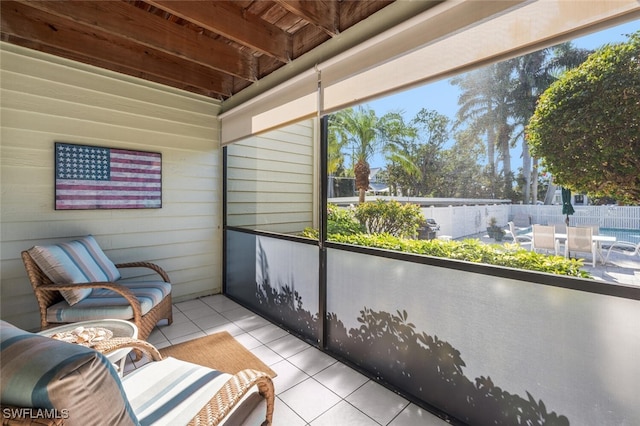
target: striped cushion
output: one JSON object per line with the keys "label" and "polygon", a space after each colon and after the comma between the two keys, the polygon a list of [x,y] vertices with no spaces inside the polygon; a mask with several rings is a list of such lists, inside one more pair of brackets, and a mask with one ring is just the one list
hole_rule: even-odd
{"label": "striped cushion", "polygon": [[[112,261],[108,259],[97,243],[93,236],[87,236],[78,240],[46,246],[36,246],[30,249],[29,253],[39,267],[55,284],[85,283],[92,282],[113,282],[120,278],[120,273]],[[92,289],[79,289],[77,290],[62,290],[61,293],[69,305],[74,305],[90,295]]]}
{"label": "striped cushion", "polygon": [[[168,357],[158,362],[152,362],[128,374],[123,380],[123,386],[133,409],[142,425],[186,425],[229,379],[231,375],[198,365]],[[220,426],[263,425],[266,409],[266,403],[264,398],[260,396],[258,388],[254,385],[239,401],[221,422]]]}
{"label": "striped cushion", "polygon": [[0,320],[0,332],[2,368],[0,372],[0,396],[3,405],[51,410],[59,417],[69,417],[64,423],[79,425],[94,424],[98,418],[101,424],[118,425],[129,425],[138,424],[137,418],[128,402],[121,383],[113,366],[103,355],[91,349],[26,332]]}
{"label": "striped cushion", "polygon": [[[102,289],[95,289],[90,296],[71,306],[65,301],[61,301],[47,308],[47,321],[57,323],[75,322],[98,319],[109,318],[129,320],[133,318],[133,310],[126,300],[118,294],[110,290]],[[130,281],[122,280],[117,283],[129,288],[141,303],[142,314],[144,315],[161,302],[171,291],[171,284],[163,281]]]}
{"label": "striped cushion", "polygon": [[223,385],[232,376],[215,370],[169,357],[159,362],[150,363],[126,376],[123,380],[123,385],[131,405],[142,425],[156,424],[177,425],[187,424]]}

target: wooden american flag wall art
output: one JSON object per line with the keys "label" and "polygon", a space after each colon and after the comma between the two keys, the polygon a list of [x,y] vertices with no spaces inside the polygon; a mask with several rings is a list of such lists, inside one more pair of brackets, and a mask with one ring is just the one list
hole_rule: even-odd
{"label": "wooden american flag wall art", "polygon": [[55,142],[55,210],[162,208],[162,165],[160,153],[137,151]]}

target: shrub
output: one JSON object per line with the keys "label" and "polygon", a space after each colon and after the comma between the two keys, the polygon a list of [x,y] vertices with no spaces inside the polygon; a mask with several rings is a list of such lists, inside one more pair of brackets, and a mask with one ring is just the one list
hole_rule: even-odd
{"label": "shrub", "polygon": [[390,201],[376,200],[378,201],[362,203],[357,206],[355,212],[355,216],[364,227],[369,234],[380,234],[384,233],[399,237],[415,237],[420,226],[424,224],[425,220],[420,210],[419,205],[413,204],[402,204],[394,200]]}
{"label": "shrub", "polygon": [[512,244],[502,245],[487,245],[475,239],[469,239],[461,241],[421,240],[405,239],[386,234],[377,235],[362,234],[349,236],[337,235],[332,235],[331,240],[337,242],[356,245],[452,259],[549,273],[584,278],[591,278],[589,273],[580,269],[582,265],[582,259],[567,259],[561,256],[550,256],[533,252]]}
{"label": "shrub", "polygon": [[301,232],[300,236],[308,238],[318,240],[319,238],[319,230],[311,227],[307,227]]}
{"label": "shrub", "polygon": [[[476,239],[469,239],[461,241],[423,240],[410,239],[384,232],[373,234],[364,234],[364,227],[356,218],[361,217],[368,222],[367,230],[376,229],[393,228],[404,222],[411,232],[397,232],[402,235],[415,236],[418,227],[425,221],[418,206],[409,204],[402,205],[394,201],[387,203],[383,201],[376,202],[364,203],[355,208],[343,209],[332,204],[328,205],[328,240],[336,242],[410,253],[507,267],[584,278],[592,278],[588,272],[581,270],[582,260],[568,259],[561,256],[550,256],[529,251],[514,244],[498,245],[487,245]],[[306,227],[302,234],[306,238],[318,239],[318,230]],[[398,213],[398,220],[394,220],[392,213]]]}
{"label": "shrub", "polygon": [[332,204],[327,205],[328,215],[327,231],[329,235],[335,234],[348,235],[352,235],[362,233],[364,232],[364,228],[359,221],[355,217],[353,208],[344,209]]}
{"label": "shrub", "polygon": [[[364,232],[364,228],[355,217],[353,208],[344,209],[332,204],[327,204],[327,231],[328,235],[340,234],[341,235],[352,235],[362,233]],[[318,239],[318,230],[313,228],[305,228],[301,235],[305,237],[314,239]]]}

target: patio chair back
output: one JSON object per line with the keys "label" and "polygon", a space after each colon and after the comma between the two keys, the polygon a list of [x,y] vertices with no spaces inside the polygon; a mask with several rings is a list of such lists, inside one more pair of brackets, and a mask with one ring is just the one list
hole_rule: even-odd
{"label": "patio chair back", "polygon": [[509,229],[508,231],[513,239],[514,242],[519,245],[527,244],[531,244],[531,238],[527,236],[523,235],[518,235],[517,232],[515,224],[512,220],[508,224]]}
{"label": "patio chair back", "polygon": [[535,251],[539,249],[546,250],[553,250],[556,255],[558,252],[558,243],[555,237],[555,225],[544,225],[534,224],[532,227],[533,232],[532,245],[532,250]]}
{"label": "patio chair back", "polygon": [[[92,236],[87,236],[74,241],[44,246],[35,246],[21,253],[23,262],[37,302],[39,306],[41,330],[55,325],[90,320],[113,318],[133,321],[138,328],[140,338],[146,340],[160,319],[166,319],[169,325],[173,322],[172,311],[171,283],[167,274],[159,265],[147,262],[110,263],[111,267],[102,269],[106,257]],[[125,268],[145,268],[150,276],[143,281],[135,279],[121,279],[118,271]],[[98,276],[94,271],[108,270],[111,277],[117,273],[117,277],[112,279],[105,274]],[[91,250],[77,251],[78,247],[91,247]],[[80,267],[85,280],[78,280]],[[72,292],[71,296],[65,295],[64,291]]]}
{"label": "patio chair back", "polygon": [[556,222],[554,223],[549,223],[550,226],[554,226],[556,234],[557,233],[561,233],[559,234],[566,233],[566,228],[567,226],[565,222]]}
{"label": "patio chair back", "polygon": [[592,257],[592,264],[595,268],[596,254],[596,243],[592,240],[593,230],[590,226],[588,227],[567,227],[567,239],[565,247],[565,257],[569,257],[569,253],[572,252],[591,253]]}
{"label": "patio chair back", "polygon": [[592,229],[592,234],[595,235],[599,235],[599,225],[595,224],[583,224],[581,225],[577,225],[577,227],[582,228],[588,227]]}
{"label": "patio chair back", "polygon": [[[86,425],[90,424],[122,426],[145,424],[163,425],[180,424],[217,425],[272,424],[275,394],[272,380],[267,373],[250,369],[244,369],[233,374],[170,357],[163,358],[155,347],[143,340],[122,337],[103,340],[96,343],[92,348],[31,333],[0,320],[0,355],[3,361],[0,388],[0,409],[3,413],[3,424],[20,425]],[[121,378],[105,354],[122,349],[142,351],[150,361]],[[63,416],[33,416],[37,413],[67,413]]]}

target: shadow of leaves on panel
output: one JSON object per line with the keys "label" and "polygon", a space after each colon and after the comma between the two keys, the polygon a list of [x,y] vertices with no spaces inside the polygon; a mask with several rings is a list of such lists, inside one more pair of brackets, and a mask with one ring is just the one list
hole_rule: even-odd
{"label": "shadow of leaves on panel", "polygon": [[[489,376],[481,376],[472,381],[464,375],[465,363],[459,351],[446,341],[416,330],[416,326],[408,320],[408,311],[398,311],[394,314],[364,307],[357,319],[359,326],[348,330],[335,313],[327,313],[329,348],[354,362],[381,379],[469,424],[518,425],[550,425],[569,426],[569,419],[565,416],[550,412],[542,400],[537,400],[527,391],[526,398],[510,393],[495,385]],[[259,246],[261,280],[255,283],[255,299],[249,302],[265,316],[283,324],[302,335],[317,341],[319,334],[319,315],[304,309],[302,298],[295,289],[294,278],[290,278],[291,283],[272,284],[266,254]]]}
{"label": "shadow of leaves on panel", "polygon": [[295,332],[317,342],[319,338],[319,314],[303,309],[302,298],[295,289],[295,277],[290,277],[290,283],[279,282],[274,286],[271,281],[269,264],[265,250],[259,241],[258,250],[258,258],[261,278],[261,282],[256,281],[255,294],[255,301],[250,301],[251,305],[260,311],[264,316],[288,327]]}
{"label": "shadow of leaves on panel", "polygon": [[330,348],[336,350],[384,380],[470,424],[516,425],[569,425],[568,417],[548,411],[543,401],[535,399],[528,391],[526,399],[508,392],[495,385],[490,377],[481,376],[472,382],[463,373],[464,362],[459,351],[445,341],[416,331],[416,326],[408,321],[407,311],[398,311],[395,315],[382,311],[378,312],[365,307],[357,320],[361,325],[348,331],[335,314],[329,314],[330,338]]}
{"label": "shadow of leaves on panel", "polygon": [[256,297],[262,311],[269,317],[280,323],[285,324],[294,331],[300,334],[308,337],[315,341],[318,341],[319,331],[319,318],[318,314],[311,314],[309,311],[302,309],[302,300],[297,291],[287,285],[282,285],[278,291],[269,285],[261,284],[256,283]]}

